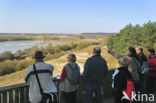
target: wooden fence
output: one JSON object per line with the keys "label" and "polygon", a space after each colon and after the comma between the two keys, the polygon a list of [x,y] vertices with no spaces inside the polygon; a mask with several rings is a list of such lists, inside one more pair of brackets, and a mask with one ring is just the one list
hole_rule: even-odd
{"label": "wooden fence", "polygon": [[[29,90],[29,86],[25,83],[21,84],[19,84],[11,86],[5,87],[0,88],[0,103],[30,103],[28,102],[29,100],[28,96]],[[101,92],[103,96],[104,103],[114,103],[113,100],[111,84],[112,84],[112,74],[114,71],[114,69],[109,69],[108,75],[107,76],[104,80],[103,87],[102,85],[102,90]],[[85,96],[84,87],[84,82],[85,81],[81,80],[81,84],[79,90],[77,92],[77,97],[78,103],[84,103],[84,94]],[[56,85],[59,91],[59,79],[56,78],[58,77],[54,77],[53,80]],[[61,103],[61,96],[59,92],[59,103]]]}

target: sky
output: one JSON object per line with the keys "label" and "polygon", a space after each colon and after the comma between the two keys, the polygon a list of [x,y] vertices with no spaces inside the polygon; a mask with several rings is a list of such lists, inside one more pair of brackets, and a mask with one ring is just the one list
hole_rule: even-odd
{"label": "sky", "polygon": [[96,32],[118,32],[126,25],[130,23],[134,25],[138,24],[142,25],[144,23],[148,22],[149,20],[155,22],[156,20],[156,0],[0,0],[0,33],[73,33]]}

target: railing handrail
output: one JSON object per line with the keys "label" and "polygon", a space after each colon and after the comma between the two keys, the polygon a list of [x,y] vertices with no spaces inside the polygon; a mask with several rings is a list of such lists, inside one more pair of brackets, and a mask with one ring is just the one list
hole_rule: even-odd
{"label": "railing handrail", "polygon": [[[4,87],[0,87],[0,92],[8,91],[9,90],[18,88],[23,87],[25,87],[29,85],[26,83],[20,83],[22,84],[17,84],[9,86]],[[57,77],[53,77],[52,80],[54,81],[59,80]],[[114,68],[112,69],[108,69],[108,71],[112,71],[115,70]]]}
{"label": "railing handrail", "polygon": [[[0,87],[0,92],[7,91],[12,89],[16,89],[16,88],[28,86],[28,84],[26,83],[20,83],[22,84],[17,84],[4,87]],[[53,77],[52,80],[55,80],[53,81],[57,80],[57,77]]]}

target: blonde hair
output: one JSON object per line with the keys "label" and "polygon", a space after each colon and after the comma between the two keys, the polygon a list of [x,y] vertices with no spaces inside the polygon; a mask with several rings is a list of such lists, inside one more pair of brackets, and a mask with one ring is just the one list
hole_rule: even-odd
{"label": "blonde hair", "polygon": [[68,57],[67,58],[69,62],[76,62],[76,55],[72,53],[68,54]]}
{"label": "blonde hair", "polygon": [[119,60],[119,65],[123,67],[128,67],[129,63],[128,59],[125,57],[121,57]]}

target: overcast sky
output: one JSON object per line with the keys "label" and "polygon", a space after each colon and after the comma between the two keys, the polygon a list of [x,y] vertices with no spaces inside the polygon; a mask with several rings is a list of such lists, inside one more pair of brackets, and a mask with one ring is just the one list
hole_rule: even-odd
{"label": "overcast sky", "polygon": [[155,21],[156,21],[156,0],[0,0],[0,32],[11,33],[67,33],[71,33],[94,32],[118,32],[126,25],[130,23],[135,24],[133,25],[138,24],[142,25],[144,23],[150,21],[148,20]]}

